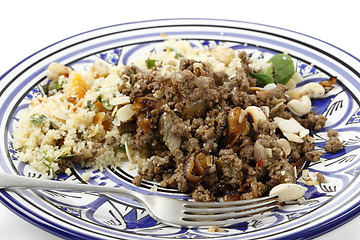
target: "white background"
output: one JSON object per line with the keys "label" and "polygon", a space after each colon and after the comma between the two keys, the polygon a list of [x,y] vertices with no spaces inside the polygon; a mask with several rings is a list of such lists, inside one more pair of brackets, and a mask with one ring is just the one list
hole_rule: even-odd
{"label": "white background", "polygon": [[[121,1],[105,0],[78,0],[42,1],[38,0],[26,1],[11,0],[0,3],[0,76],[18,62],[35,52],[47,46],[60,40],[82,32],[101,27],[122,23],[145,20],[168,18],[215,18],[245,21],[266,24],[296,31],[312,36],[330,43],[350,53],[360,59],[360,36],[359,32],[360,14],[357,1],[310,0],[252,0],[244,1],[216,0],[204,1],[196,0],[164,1],[148,0],[144,1],[130,0]],[[59,238],[34,226],[22,219],[0,204],[0,229],[1,239],[42,239],[53,240]],[[326,240],[345,239],[349,240],[358,239],[356,230],[360,223],[360,217],[333,231],[318,238]]]}

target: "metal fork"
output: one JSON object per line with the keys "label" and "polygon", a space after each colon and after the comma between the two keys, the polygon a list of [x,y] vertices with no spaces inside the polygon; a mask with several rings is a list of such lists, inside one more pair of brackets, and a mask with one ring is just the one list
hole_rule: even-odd
{"label": "metal fork", "polygon": [[256,199],[235,201],[231,202],[202,202],[186,201],[155,195],[147,195],[121,187],[110,187],[82,184],[68,183],[64,182],[30,178],[22,176],[0,173],[0,189],[16,189],[59,190],[83,192],[102,193],[121,195],[128,197],[140,203],[148,212],[152,217],[162,223],[174,226],[196,226],[203,227],[232,225],[241,222],[245,222],[255,218],[261,218],[277,214],[273,210],[277,209],[279,203],[276,196],[258,198]]}

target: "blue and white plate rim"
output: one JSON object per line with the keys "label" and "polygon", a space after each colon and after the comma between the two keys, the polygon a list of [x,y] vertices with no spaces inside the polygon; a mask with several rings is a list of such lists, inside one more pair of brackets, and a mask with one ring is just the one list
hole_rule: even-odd
{"label": "blue and white plate rim", "polygon": [[[265,25],[246,22],[228,20],[210,19],[159,19],[157,20],[145,21],[122,24],[101,28],[82,33],[60,41],[37,52],[20,62],[0,77],[0,86],[3,79],[14,70],[21,66],[30,59],[37,55],[41,54],[45,51],[51,52],[51,49],[67,41],[71,41],[75,38],[85,38],[93,33],[98,34],[98,32],[105,31],[112,28],[123,27],[130,29],[135,25],[141,24],[150,25],[143,28],[149,27],[155,23],[164,23],[176,25],[180,22],[184,22],[184,26],[191,25],[190,23],[199,25],[206,24],[210,22],[221,27],[225,27],[221,24],[231,23],[233,25],[258,26],[270,29],[282,31],[304,37],[311,42],[316,41],[322,45],[328,46],[341,52],[349,57],[354,62],[359,63],[359,60],[350,54],[340,49],[325,42],[306,35],[280,28]],[[329,219],[312,231],[312,237],[328,231],[346,222],[359,215],[360,211],[359,202],[360,204],[359,196],[360,192],[347,201],[354,201],[351,208],[347,209],[331,219]],[[29,215],[37,216],[37,214],[33,212],[27,215],[14,205],[22,205],[13,198],[13,202],[5,198],[4,192],[1,192],[0,199],[5,205],[17,214],[22,217],[38,226],[47,230],[65,237],[68,234],[77,234],[76,231],[71,233],[70,229],[63,231],[56,228],[51,229],[52,227],[42,223],[46,219],[37,219]],[[340,59],[337,58],[350,69],[353,73],[359,77],[360,75],[353,67]],[[306,232],[310,229],[306,229],[302,232],[307,235]],[[299,231],[296,233],[302,235]],[[307,45],[312,46],[313,43]]]}

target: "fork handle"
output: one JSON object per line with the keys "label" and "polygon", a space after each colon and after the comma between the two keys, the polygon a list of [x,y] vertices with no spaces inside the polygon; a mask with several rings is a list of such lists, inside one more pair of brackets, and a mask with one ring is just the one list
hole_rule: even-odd
{"label": "fork handle", "polygon": [[138,200],[139,193],[122,187],[111,187],[82,184],[69,183],[57,181],[31,178],[23,176],[15,175],[4,173],[0,173],[0,189],[22,189],[53,190],[61,190],[82,192],[105,193],[115,194],[125,196],[130,198],[134,200]]}

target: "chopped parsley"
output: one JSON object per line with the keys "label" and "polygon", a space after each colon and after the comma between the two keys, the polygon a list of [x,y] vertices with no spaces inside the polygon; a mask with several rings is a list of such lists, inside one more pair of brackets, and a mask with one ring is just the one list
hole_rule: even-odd
{"label": "chopped parsley", "polygon": [[34,124],[36,126],[40,125],[46,118],[46,116],[42,115],[36,113],[36,114],[31,115],[30,118],[30,122]]}
{"label": "chopped parsley", "polygon": [[176,55],[176,58],[180,59],[178,58],[184,58],[184,56],[180,53],[176,53],[175,57]]}
{"label": "chopped parsley", "polygon": [[126,149],[124,144],[119,144],[119,150],[118,148],[119,152],[126,152]]}
{"label": "chopped parsley", "polygon": [[87,102],[87,106],[89,110],[90,111],[91,111],[94,105],[92,102],[93,101],[88,100]]}
{"label": "chopped parsley", "polygon": [[108,100],[105,100],[101,102],[104,108],[105,108],[110,111],[112,110],[114,106],[110,104]]}
{"label": "chopped parsley", "polygon": [[[183,54],[176,52],[175,56],[177,59],[182,58],[184,58]],[[170,52],[174,51],[176,50],[170,47],[167,47],[164,49]]]}
{"label": "chopped parsley", "polygon": [[50,90],[54,89],[59,90],[63,88],[63,86],[61,83],[60,85],[58,81],[55,82],[51,83],[49,86],[49,90]]}
{"label": "chopped parsley", "polygon": [[56,179],[58,179],[58,177],[53,167],[51,166],[52,162],[49,158],[50,157],[45,157],[43,161],[42,162],[48,169],[48,173],[51,175]]}
{"label": "chopped parsley", "polygon": [[[101,95],[100,94],[97,98],[95,103],[98,102],[102,103],[103,107],[108,110],[110,111],[112,110],[114,106],[110,104],[108,100],[103,100]],[[92,109],[94,104],[90,101],[87,101],[87,106],[90,111]]]}
{"label": "chopped parsley", "polygon": [[58,158],[61,159],[65,159],[74,157],[76,154],[67,154],[63,156],[59,156]]}
{"label": "chopped parsley", "polygon": [[48,96],[49,96],[49,84],[43,84],[45,85],[41,85],[41,89],[42,88],[45,95]]}
{"label": "chopped parsley", "polygon": [[151,59],[147,58],[149,59],[145,60],[146,65],[148,69],[151,69],[155,67],[156,66],[155,61],[157,60]]}
{"label": "chopped parsley", "polygon": [[50,96],[51,92],[49,91],[54,89],[57,90],[63,89],[63,85],[61,84],[57,81],[56,82],[52,82],[48,84],[41,85],[41,87],[43,91],[46,96]]}

